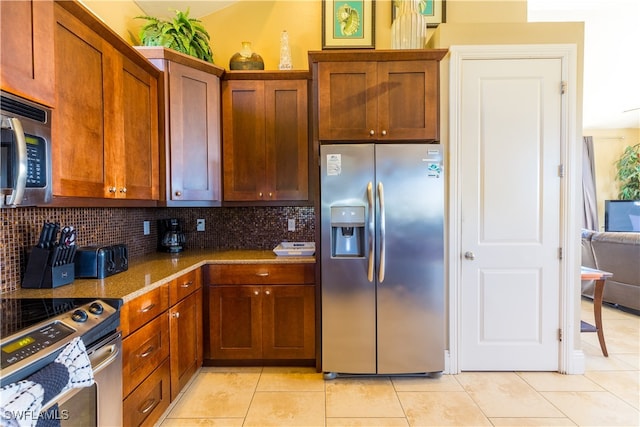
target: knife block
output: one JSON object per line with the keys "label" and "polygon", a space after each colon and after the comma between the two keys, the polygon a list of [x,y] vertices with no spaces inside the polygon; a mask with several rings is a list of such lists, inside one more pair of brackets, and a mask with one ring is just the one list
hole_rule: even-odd
{"label": "knife block", "polygon": [[22,283],[22,288],[54,288],[72,283],[75,278],[75,272],[74,263],[70,263],[56,266],[52,266],[52,261],[53,253],[55,248],[48,249],[33,247],[29,255],[27,266]]}

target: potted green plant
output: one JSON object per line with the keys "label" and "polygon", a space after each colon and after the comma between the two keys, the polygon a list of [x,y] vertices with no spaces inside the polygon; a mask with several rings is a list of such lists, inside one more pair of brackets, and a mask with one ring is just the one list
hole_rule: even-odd
{"label": "potted green plant", "polygon": [[627,146],[620,158],[615,164],[617,171],[615,178],[620,182],[619,193],[619,199],[624,200],[640,200],[640,143],[632,146]]}
{"label": "potted green plant", "polygon": [[200,20],[193,18],[189,18],[189,9],[185,12],[175,10],[176,16],[171,20],[165,20],[149,16],[139,16],[135,19],[146,19],[147,23],[141,28],[139,36],[142,46],[163,46],[200,59],[208,62],[213,63],[213,55],[210,45],[210,37]]}

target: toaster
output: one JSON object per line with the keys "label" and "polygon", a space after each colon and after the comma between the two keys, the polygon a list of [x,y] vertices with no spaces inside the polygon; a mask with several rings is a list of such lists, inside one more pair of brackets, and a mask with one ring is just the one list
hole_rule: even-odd
{"label": "toaster", "polygon": [[96,278],[101,279],[128,270],[128,250],[126,244],[117,244],[109,246],[87,246],[78,248],[74,259],[75,267],[75,278]]}

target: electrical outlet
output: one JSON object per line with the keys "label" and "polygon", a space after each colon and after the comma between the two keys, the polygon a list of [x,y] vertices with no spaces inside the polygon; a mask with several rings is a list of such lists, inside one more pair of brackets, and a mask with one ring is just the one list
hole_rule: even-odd
{"label": "electrical outlet", "polygon": [[292,231],[290,232],[296,231],[296,223],[295,219],[288,219],[288,231]]}
{"label": "electrical outlet", "polygon": [[150,233],[150,221],[143,221],[143,234],[145,235],[149,235]]}
{"label": "electrical outlet", "polygon": [[205,219],[197,219],[196,226],[196,230],[199,232],[204,232],[205,230]]}

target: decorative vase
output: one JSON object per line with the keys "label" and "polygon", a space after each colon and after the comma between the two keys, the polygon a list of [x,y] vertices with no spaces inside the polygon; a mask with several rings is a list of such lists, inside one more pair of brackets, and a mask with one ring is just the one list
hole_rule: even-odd
{"label": "decorative vase", "polygon": [[258,54],[252,51],[251,46],[251,42],[243,41],[241,50],[233,55],[230,60],[229,65],[230,70],[264,70],[264,63],[262,57]]}
{"label": "decorative vase", "polygon": [[291,70],[292,66],[291,51],[290,51],[288,34],[286,30],[281,33],[280,42],[280,55],[279,70]]}
{"label": "decorative vase", "polygon": [[420,0],[394,0],[397,10],[397,15],[392,24],[391,33],[391,41],[392,49],[423,49],[426,43],[427,29],[426,17],[420,12]]}

